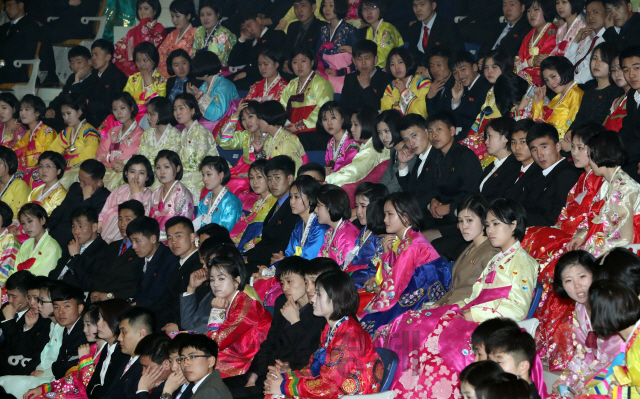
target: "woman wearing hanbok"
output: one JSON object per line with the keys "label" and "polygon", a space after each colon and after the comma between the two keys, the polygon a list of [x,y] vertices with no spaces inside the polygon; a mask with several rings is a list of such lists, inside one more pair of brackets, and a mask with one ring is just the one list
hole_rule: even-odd
{"label": "woman wearing hanbok", "polygon": [[138,0],[136,6],[136,16],[140,23],[129,30],[125,36],[115,43],[113,59],[114,64],[129,77],[138,71],[135,62],[135,58],[133,52],[136,46],[143,42],[150,42],[157,48],[161,45],[167,35],[166,30],[162,24],[157,21],[160,15],[162,9],[159,0]]}
{"label": "woman wearing hanbok", "polygon": [[202,161],[200,165],[200,170],[204,187],[209,193],[199,202],[195,211],[194,229],[195,231],[208,224],[215,223],[231,231],[242,215],[242,204],[238,197],[231,193],[226,186],[230,179],[230,171],[226,160],[219,156],[206,156]]}
{"label": "woman wearing hanbok", "polygon": [[625,78],[621,67],[620,66],[620,60],[618,56],[611,62],[610,69],[611,78],[615,85],[624,89],[625,93],[614,101],[611,107],[610,114],[606,119],[603,126],[608,130],[612,130],[617,132],[621,129],[623,120],[627,113],[626,110],[627,94],[629,91],[630,87]]}
{"label": "woman wearing hanbok", "polygon": [[218,156],[218,153],[214,138],[210,131],[197,121],[202,116],[196,99],[191,93],[183,93],[176,96],[174,103],[174,116],[178,123],[184,126],[181,138],[181,148],[178,153],[182,161],[184,169],[184,174],[182,182],[192,193],[196,199],[200,197],[200,193],[203,187],[202,176],[200,172],[200,165],[205,156]]}
{"label": "woman wearing hanbok", "polygon": [[559,17],[564,23],[557,29],[556,40],[556,46],[550,54],[552,56],[564,56],[570,45],[574,40],[579,30],[587,27],[585,19],[582,15],[584,5],[584,1],[556,0],[556,10]]}
{"label": "woman wearing hanbok", "polygon": [[169,8],[172,15],[171,20],[176,29],[169,33],[166,37],[158,49],[159,57],[159,62],[157,66],[157,71],[167,79],[169,76],[167,70],[166,62],[169,54],[173,51],[179,48],[184,49],[191,56],[193,56],[194,37],[196,29],[192,26],[191,22],[196,18],[195,6],[192,1],[173,0]]}
{"label": "woman wearing hanbok", "polygon": [[19,210],[27,201],[30,191],[28,184],[17,175],[18,171],[19,160],[13,150],[4,146],[0,146],[0,200],[10,206],[13,212],[14,225],[18,225],[17,219]]}
{"label": "woman wearing hanbok", "polygon": [[493,257],[472,288],[471,296],[454,304],[435,307],[419,311],[409,311],[396,319],[384,329],[376,341],[376,347],[395,348],[407,348],[407,343],[401,340],[404,335],[419,337],[419,349],[415,351],[415,343],[409,351],[403,352],[398,369],[403,370],[395,375],[390,389],[395,391],[398,398],[409,399],[419,394],[434,398],[461,397],[458,375],[474,358],[471,342],[471,334],[478,324],[488,319],[499,317],[520,321],[526,318],[531,303],[537,275],[538,265],[520,245],[519,240],[524,237],[526,212],[520,204],[510,199],[497,199],[492,202],[486,218],[486,232],[492,245],[500,249],[500,253]]}
{"label": "woman wearing hanbok", "polygon": [[283,395],[287,398],[300,397],[312,398],[325,397],[340,397],[344,395],[365,395],[380,392],[385,367],[377,353],[368,335],[359,324],[356,314],[359,300],[356,288],[349,276],[342,271],[331,271],[320,275],[315,282],[315,294],[313,298],[314,316],[326,318],[327,323],[321,337],[320,347],[310,359],[310,364],[300,370],[291,370],[285,365],[277,364],[269,367],[269,373],[265,382],[265,392],[267,399],[277,398]]}
{"label": "woman wearing hanbok", "polygon": [[154,162],[155,164],[156,176],[161,184],[152,194],[149,211],[149,216],[155,219],[159,222],[161,232],[159,240],[163,242],[167,239],[165,224],[169,219],[175,216],[184,216],[191,220],[194,212],[194,200],[191,192],[180,181],[183,175],[182,164],[180,158],[176,152],[169,150],[161,150],[157,155]]}
{"label": "woman wearing hanbok", "polygon": [[143,115],[146,115],[146,104],[153,98],[157,96],[166,97],[166,86],[167,78],[158,70],[159,58],[159,54],[157,49],[150,42],[142,42],[135,47],[134,52],[134,60],[139,71],[130,76],[123,91],[130,93],[139,107],[141,112],[137,120],[139,121]]}
{"label": "woman wearing hanbok", "polygon": [[267,134],[262,148],[262,152],[265,159],[271,159],[279,155],[287,155],[295,162],[297,171],[303,164],[309,163],[309,159],[297,135],[291,133],[284,125],[287,121],[287,115],[281,103],[274,100],[270,100],[260,104],[257,108],[257,118],[260,131]]}
{"label": "woman wearing hanbok", "polygon": [[330,186],[323,186],[318,193],[317,198],[316,211],[318,223],[330,226],[325,233],[324,242],[317,256],[330,258],[334,260],[343,268],[348,265],[344,264],[347,255],[354,247],[360,231],[350,222],[351,210],[347,193],[343,189]]}
{"label": "woman wearing hanbok", "polygon": [[265,340],[272,321],[272,317],[259,302],[252,299],[243,292],[245,286],[246,276],[245,266],[229,258],[218,257],[211,260],[209,264],[210,285],[215,297],[211,304],[211,311],[207,327],[207,336],[217,342],[219,350],[217,361],[217,368],[223,378],[241,375],[247,371],[262,342]]}
{"label": "woman wearing hanbok", "polygon": [[319,113],[320,123],[318,130],[323,131],[332,136],[327,145],[327,149],[325,153],[326,174],[329,175],[334,172],[338,171],[343,167],[349,165],[358,152],[359,148],[359,143],[353,139],[348,130],[350,119],[346,114],[339,102],[333,101],[329,101],[322,106]]}
{"label": "woman wearing hanbok", "polygon": [[280,101],[282,94],[288,83],[280,74],[284,61],[283,53],[277,49],[266,47],[259,52],[258,61],[259,69],[263,79],[257,82],[251,86],[245,100],[254,100],[262,103],[266,101],[273,100]]}
{"label": "woman wearing hanbok", "polygon": [[59,153],[51,151],[45,151],[40,156],[38,164],[40,179],[43,184],[33,189],[28,197],[27,202],[40,204],[46,211],[49,216],[63,201],[67,194],[67,190],[60,184],[60,179],[64,176],[66,163],[64,158]]}
{"label": "woman wearing hanbok", "polygon": [[124,184],[113,190],[107,199],[99,216],[99,227],[102,238],[108,243],[118,240],[123,238],[118,227],[118,205],[129,200],[137,200],[145,207],[145,214],[148,214],[149,210],[152,193],[149,187],[153,184],[154,180],[153,170],[149,161],[146,157],[139,155],[133,155],[127,162],[124,169],[123,176]]}
{"label": "woman wearing hanbok", "polygon": [[202,26],[195,29],[194,37],[193,50],[194,54],[201,50],[215,53],[218,57],[223,66],[227,66],[227,64],[230,52],[237,42],[237,37],[229,30],[221,25],[220,16],[220,5],[212,0],[201,0],[199,4],[200,9],[199,13]]}
{"label": "woman wearing hanbok", "polygon": [[0,93],[0,145],[11,148],[14,148],[15,144],[24,136],[28,129],[22,123],[18,122],[20,107],[20,103],[13,93],[9,92]]}
{"label": "woman wearing hanbok", "polygon": [[551,2],[535,0],[527,10],[527,17],[530,24],[533,28],[523,39],[519,52],[515,59],[515,70],[518,75],[526,80],[531,85],[541,86],[543,82],[540,73],[540,63],[552,52],[556,45],[556,26],[552,24],[556,12]]}
{"label": "woman wearing hanbok", "polygon": [[[562,56],[552,56],[545,59],[541,64],[540,68],[545,84],[545,86],[535,88],[532,107],[533,119],[537,121],[550,123],[555,126],[558,131],[560,140],[564,139],[564,134],[569,130],[578,112],[584,93],[573,79],[574,75],[574,68],[570,61]],[[556,93],[556,96],[550,101],[548,105],[544,105],[544,99],[547,88]]]}
{"label": "woman wearing hanbok", "polygon": [[47,211],[37,203],[27,203],[19,211],[18,218],[25,234],[29,237],[21,246],[16,257],[16,271],[23,270],[29,270],[32,274],[40,276],[47,276],[49,272],[54,269],[62,253],[60,246],[55,239],[50,236],[45,226],[48,219]]}
{"label": "woman wearing hanbok", "polygon": [[121,175],[128,160],[137,153],[143,131],[136,121],[139,109],[133,97],[128,92],[124,92],[112,100],[112,114],[119,125],[112,127],[103,138],[96,153],[96,159],[104,164],[107,169],[104,180],[105,185],[111,192],[123,183]]}
{"label": "woman wearing hanbok", "polygon": [[327,102],[333,100],[334,94],[334,88],[329,81],[316,72],[318,65],[316,57],[308,47],[301,47],[293,51],[289,60],[292,71],[297,77],[290,81],[282,93],[280,102],[286,110],[287,116],[287,122],[285,129],[291,133],[297,134],[308,131],[315,131],[320,107]]}
{"label": "woman wearing hanbok", "polygon": [[386,13],[388,4],[381,0],[365,0],[360,2],[358,9],[358,14],[361,20],[365,21],[369,26],[366,30],[365,39],[373,41],[377,46],[377,53],[378,61],[376,66],[383,68],[386,66],[386,60],[389,53],[393,48],[401,47],[405,44],[401,35],[395,26],[383,20],[384,14]]}
{"label": "woman wearing hanbok", "polygon": [[430,89],[431,81],[416,73],[417,65],[408,49],[404,48],[394,48],[389,53],[387,60],[386,71],[394,80],[386,88],[381,101],[381,110],[387,110],[394,109],[405,115],[412,113],[419,114],[426,118],[427,112],[425,99]]}
{"label": "woman wearing hanbok", "polygon": [[20,242],[8,229],[13,220],[13,210],[4,202],[0,201],[0,230],[3,230],[0,234],[0,287],[4,287],[9,274],[11,274],[16,270],[15,261],[20,248]]}

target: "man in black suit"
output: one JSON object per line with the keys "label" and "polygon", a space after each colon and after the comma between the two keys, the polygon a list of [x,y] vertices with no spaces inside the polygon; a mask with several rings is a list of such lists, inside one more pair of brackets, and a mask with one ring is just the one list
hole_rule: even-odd
{"label": "man in black suit", "polygon": [[499,19],[502,14],[503,0],[458,0],[458,6],[457,15],[467,17],[458,22],[461,39],[465,43],[470,43],[482,45],[491,39],[491,34],[500,28],[500,24]]}
{"label": "man in black suit", "polygon": [[71,215],[72,223],[72,231],[74,238],[67,245],[68,250],[58,261],[56,268],[49,273],[49,277],[56,280],[61,280],[82,289],[83,291],[88,292],[92,286],[95,268],[102,256],[104,251],[107,247],[107,243],[101,238],[98,232],[98,214],[95,209],[87,207],[79,207],[74,210]]}
{"label": "man in black suit", "polygon": [[88,207],[100,213],[110,193],[108,189],[104,187],[103,180],[106,170],[104,164],[94,159],[88,159],[80,164],[79,177],[79,182],[76,182],[71,185],[66,196],[63,201],[51,214],[48,221],[49,233],[58,243],[65,253],[67,246],[73,237],[71,224],[72,224],[71,215],[74,209],[81,207]]}
{"label": "man in black suit", "polygon": [[507,137],[510,143],[511,151],[516,159],[520,164],[520,168],[518,176],[512,186],[507,189],[504,196],[515,200],[522,204],[531,193],[530,190],[537,185],[537,181],[542,178],[542,170],[534,161],[526,141],[528,132],[536,123],[529,119],[524,119],[517,122],[511,132]]}
{"label": "man in black suit", "polygon": [[289,201],[289,189],[294,179],[295,173],[295,162],[289,157],[285,155],[279,155],[269,160],[265,169],[267,176],[270,193],[277,198],[277,202],[271,209],[267,215],[263,225],[261,241],[253,248],[246,252],[247,280],[257,271],[259,265],[270,266],[272,255],[286,249],[291,235],[300,217],[292,213]]}
{"label": "man in black suit", "polygon": [[490,121],[485,128],[485,142],[488,154],[495,157],[495,160],[484,169],[479,189],[481,193],[489,203],[495,199],[504,197],[506,191],[511,188],[519,176],[521,164],[512,153],[509,134],[513,131],[516,123],[512,118],[502,117]]}
{"label": "man in black suit", "polygon": [[28,65],[18,68],[14,68],[13,61],[19,59],[34,59],[38,42],[38,26],[33,19],[25,14],[25,7],[24,0],[9,0],[4,3],[5,9],[8,17],[10,21],[0,26],[0,59],[4,60],[5,66],[0,68],[0,83],[9,83],[26,82],[29,80],[28,71]]}
{"label": "man in black suit", "polygon": [[542,177],[531,189],[531,194],[521,203],[527,211],[527,226],[552,226],[556,221],[562,209],[565,205],[568,193],[578,180],[580,172],[560,154],[561,149],[557,129],[551,124],[539,122],[532,126],[527,134],[526,141],[535,162],[542,170]]}
{"label": "man in black suit", "polygon": [[[145,336],[138,344],[135,352],[138,357],[143,370],[143,374],[138,384],[136,394],[136,399],[159,399],[165,389],[167,378],[172,374],[171,365],[171,361],[169,357],[168,347],[171,342],[171,338],[162,332]],[[155,378],[154,372],[161,373]]]}
{"label": "man in black suit", "polygon": [[455,55],[449,64],[456,82],[451,91],[451,101],[444,101],[442,104],[443,109],[452,112],[455,118],[456,126],[460,129],[456,135],[456,141],[460,141],[466,138],[485,100],[487,93],[492,86],[479,71],[475,59],[472,54],[466,51],[462,51]]}
{"label": "man in black suit", "polygon": [[502,29],[494,32],[489,32],[491,35],[481,48],[479,52],[479,58],[483,58],[489,51],[497,49],[503,49],[514,59],[518,54],[523,38],[532,30],[525,12],[525,5],[524,0],[504,0],[502,6],[503,14],[507,22]]}
{"label": "man in black suit", "polygon": [[[288,59],[288,53],[296,47],[304,45],[308,46],[315,51],[320,34],[320,29],[328,23],[318,20],[315,16],[316,6],[316,2],[311,0],[293,0],[293,6],[296,17],[298,20],[289,24],[287,31],[287,35],[285,47],[285,53]],[[284,63],[287,67],[286,71],[292,73],[288,67],[288,63]]]}
{"label": "man in black suit", "polygon": [[[193,394],[192,399],[207,399],[211,398],[222,399],[232,399],[232,395],[224,383],[221,377],[220,371],[215,368],[218,356],[218,346],[216,341],[210,339],[204,335],[189,335],[181,346],[180,355],[183,361],[182,368],[188,382],[195,384],[192,390]],[[191,360],[184,363],[185,359]]]}
{"label": "man in black suit", "polygon": [[51,299],[53,303],[54,311],[54,315],[58,324],[65,328],[63,335],[62,344],[59,351],[57,359],[52,365],[52,369],[55,379],[59,379],[65,376],[67,370],[77,365],[79,360],[78,351],[79,346],[87,343],[86,337],[83,331],[84,326],[81,317],[84,307],[84,294],[82,290],[66,283],[62,283],[54,287],[51,293]]}
{"label": "man in black suit", "polygon": [[93,42],[92,47],[92,62],[94,70],[92,74],[86,79],[86,84],[92,88],[88,96],[88,102],[89,108],[87,120],[93,126],[98,127],[111,112],[112,103],[112,98],[116,95],[122,93],[127,82],[127,77],[116,65],[112,63],[112,59],[114,52],[114,45],[110,42],[104,39],[100,39]]}
{"label": "man in black suit", "polygon": [[258,68],[258,56],[262,48],[267,45],[278,47],[287,42],[285,32],[270,29],[264,26],[261,18],[255,13],[248,12],[240,19],[241,33],[237,43],[230,52],[228,63],[229,67],[243,67],[240,72],[231,77],[238,90],[249,90],[250,86],[262,79],[261,75]]}
{"label": "man in black suit", "polygon": [[138,289],[132,303],[138,305],[153,308],[158,300],[167,294],[167,290],[170,283],[174,283],[170,279],[179,267],[178,257],[172,254],[169,248],[159,241],[160,229],[158,221],[147,216],[136,218],[126,228],[127,235],[132,243],[132,247],[138,257],[144,260],[143,272],[138,284]]}
{"label": "man in black suit", "polygon": [[411,26],[409,32],[409,49],[418,65],[426,66],[424,56],[430,53],[434,46],[440,45],[449,48],[455,54],[464,48],[459,33],[457,25],[450,20],[446,20],[442,17],[438,17],[436,13],[437,2],[434,0],[413,0],[413,9],[418,21]]}
{"label": "man in black suit", "polygon": [[381,108],[380,100],[384,94],[386,87],[392,82],[392,78],[380,68],[376,66],[378,61],[377,52],[377,46],[373,41],[367,40],[361,40],[354,45],[352,50],[353,58],[353,62],[358,70],[345,76],[345,81],[340,100],[340,104],[344,107],[347,115],[351,115],[363,107],[368,106],[378,110]]}
{"label": "man in black suit", "polygon": [[455,80],[449,66],[449,61],[452,57],[451,49],[442,46],[435,46],[427,56],[427,63],[429,75],[433,78],[432,83],[425,99],[427,108],[427,115],[439,111],[444,103],[451,101],[451,90],[455,84]]}
{"label": "man in black suit", "polygon": [[91,289],[91,301],[95,302],[115,298],[132,299],[137,291],[138,283],[143,270],[144,260],[136,255],[130,239],[127,235],[127,227],[130,222],[145,215],[145,208],[138,200],[130,200],[118,205],[118,227],[124,239],[110,243],[102,255],[102,262],[96,266],[93,283]]}
{"label": "man in black suit", "polygon": [[630,0],[605,0],[605,5],[607,12],[613,20],[613,26],[608,17],[605,21],[606,30],[603,36],[605,41],[615,43],[621,51],[632,46],[640,45],[640,15],[633,12],[633,5]]}
{"label": "man in black suit", "polygon": [[139,306],[133,306],[123,312],[119,326],[120,333],[118,340],[120,346],[121,352],[129,357],[128,361],[118,370],[116,374],[119,378],[106,387],[106,391],[100,399],[135,399],[143,368],[136,353],[137,346],[142,339],[148,335],[154,333],[155,316],[150,309]]}
{"label": "man in black suit", "polygon": [[640,113],[638,106],[640,102],[637,98],[640,94],[640,74],[638,74],[637,69],[640,64],[640,46],[633,46],[623,51],[620,55],[620,63],[625,75],[628,75],[627,83],[631,86],[627,94],[627,113],[623,120],[623,124],[620,130],[620,136],[629,154],[629,160],[627,164],[623,169],[626,172],[636,181],[640,181],[640,176],[638,172],[640,168],[640,147],[638,144],[640,141]]}

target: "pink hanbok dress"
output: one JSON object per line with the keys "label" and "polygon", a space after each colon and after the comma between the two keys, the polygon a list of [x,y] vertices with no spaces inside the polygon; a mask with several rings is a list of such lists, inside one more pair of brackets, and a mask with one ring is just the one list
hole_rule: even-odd
{"label": "pink hanbok dress", "polygon": [[101,235],[104,240],[109,243],[123,238],[117,225],[118,219],[118,205],[129,200],[136,200],[142,203],[145,209],[145,214],[149,214],[150,201],[152,194],[151,189],[145,188],[142,192],[135,194],[131,194],[129,185],[125,184],[114,189],[107,199],[103,208],[99,216],[99,223],[101,226]]}
{"label": "pink hanbok dress", "polygon": [[336,261],[338,265],[343,266],[346,256],[354,247],[360,231],[348,220],[346,221],[340,220],[335,230],[330,227],[325,233],[324,243],[321,248],[318,256],[330,258]]}
{"label": "pink hanbok dress", "polygon": [[117,187],[124,183],[123,172],[114,172],[113,167],[114,163],[120,160],[125,164],[132,156],[137,154],[139,148],[142,135],[144,131],[135,121],[127,131],[123,132],[123,125],[112,127],[103,138],[96,153],[96,159],[104,164],[107,169],[104,179],[105,186],[112,191]]}
{"label": "pink hanbok dress", "polygon": [[149,216],[155,219],[159,222],[161,232],[160,235],[160,241],[165,242],[167,238],[165,227],[166,221],[175,216],[183,216],[193,220],[194,206],[193,196],[189,189],[180,182],[176,180],[169,191],[168,195],[163,198],[162,193],[163,187],[162,185],[152,192],[150,205]]}
{"label": "pink hanbok dress", "polygon": [[332,137],[328,143],[325,155],[325,162],[327,166],[332,168],[333,172],[337,172],[343,167],[349,165],[357,154],[360,148],[360,144],[354,139],[348,131],[346,131],[339,143],[336,143],[335,137]]}

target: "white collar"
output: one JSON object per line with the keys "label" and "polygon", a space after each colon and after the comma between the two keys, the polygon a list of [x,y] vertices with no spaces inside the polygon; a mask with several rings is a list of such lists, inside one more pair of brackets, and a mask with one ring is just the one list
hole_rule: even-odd
{"label": "white collar", "polygon": [[596,34],[596,36],[602,38],[604,33],[606,30],[606,28],[604,27],[600,29]]}
{"label": "white collar", "polygon": [[468,90],[472,90],[471,89],[480,77],[480,73],[479,72],[476,78],[468,88]]}
{"label": "white collar", "polygon": [[549,167],[543,170],[542,172],[545,177],[561,162],[565,159],[564,157]]}
{"label": "white collar", "polygon": [[95,239],[81,245],[80,252],[81,255],[86,249],[87,248],[95,241]]}
{"label": "white collar", "polygon": [[419,157],[421,161],[425,161],[427,158],[430,152],[433,147],[433,145],[430,145],[427,151],[423,154],[419,154]]}
{"label": "white collar", "polygon": [[131,357],[131,358],[128,363],[131,366],[132,365],[138,360],[139,356],[137,354],[135,357]]}
{"label": "white collar", "polygon": [[19,312],[17,312],[18,317],[17,318],[18,321],[29,309]]}
{"label": "white collar", "polygon": [[186,261],[192,256],[198,252],[197,248],[196,250],[195,250],[187,256],[182,259],[179,260],[180,267],[181,266],[183,266]]}
{"label": "white collar", "polygon": [[425,26],[428,27],[429,31],[430,32],[433,26],[435,18],[437,17],[437,13],[434,13],[433,17],[430,20],[426,25],[423,21],[422,24],[422,25],[423,30]]}
{"label": "white collar", "polygon": [[535,162],[530,162],[532,163],[528,163],[530,164],[526,166],[521,165],[521,172],[525,173]]}
{"label": "white collar", "polygon": [[24,18],[25,15],[22,16],[16,19],[11,21],[12,26],[13,25],[17,24],[17,22],[23,18]]}
{"label": "white collar", "polygon": [[79,317],[70,329],[69,327],[66,332],[68,334],[70,334],[73,329],[76,325],[80,319]]}
{"label": "white collar", "polygon": [[[265,34],[268,29],[266,26],[262,31],[260,35],[260,38],[262,38],[264,34]],[[258,39],[254,39],[252,43],[252,44],[254,47],[257,43]]]}
{"label": "white collar", "polygon": [[208,376],[212,374],[211,372],[210,374],[208,374],[195,384],[192,389],[192,393],[195,394],[197,390],[202,383]]}
{"label": "white collar", "polygon": [[145,257],[145,261],[148,263],[150,262],[155,254],[150,257],[148,258]]}
{"label": "white collar", "polygon": [[636,90],[636,92],[634,94],[634,100],[636,101],[636,105],[639,106],[640,106],[640,91]]}
{"label": "white collar", "polygon": [[499,160],[496,156],[496,158],[493,163],[495,169],[499,168],[511,155],[510,153],[509,155],[501,160]]}

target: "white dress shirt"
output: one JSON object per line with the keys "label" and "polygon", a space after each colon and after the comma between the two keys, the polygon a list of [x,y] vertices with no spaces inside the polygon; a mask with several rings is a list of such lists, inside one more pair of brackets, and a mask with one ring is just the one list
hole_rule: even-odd
{"label": "white dress shirt", "polygon": [[[433,147],[430,145],[427,151],[423,154],[419,154],[418,156],[421,161],[419,167],[418,171],[418,175],[419,177],[424,167],[424,165],[427,159],[430,152]],[[401,170],[399,170],[399,176],[402,177],[407,176],[409,173],[409,168],[407,164],[407,167],[406,167]]]}
{"label": "white dress shirt", "polygon": [[542,172],[545,177],[561,162],[565,159],[564,157],[549,167],[543,170]]}
{"label": "white dress shirt", "polygon": [[509,155],[501,160],[500,160],[496,158],[493,163],[493,167],[491,171],[482,181],[479,188],[481,192],[483,187],[483,186],[487,180],[491,177],[500,166],[512,155],[510,153]]}
{"label": "white dress shirt", "polygon": [[112,355],[115,350],[117,346],[117,341],[113,344],[108,346],[105,360],[102,366],[102,368],[100,374],[100,381],[101,385],[104,385],[104,382],[107,370],[110,364],[111,359]]}
{"label": "white dress shirt", "polygon": [[639,108],[640,106],[640,93],[637,89],[636,92],[634,94],[634,99],[636,102],[636,104]]}
{"label": "white dress shirt", "polygon": [[199,381],[192,387],[192,393],[195,394],[197,390],[202,383],[211,373],[204,377]]}
{"label": "white dress shirt", "polygon": [[418,50],[422,53],[424,53],[424,50],[422,45],[424,33],[424,26],[428,27],[429,31],[429,36],[431,36],[431,33],[435,18],[437,17],[437,13],[434,13],[434,14],[430,21],[425,25],[424,21],[421,24],[421,30],[419,38],[417,45]]}
{"label": "white dress shirt", "polygon": [[[578,43],[572,41],[565,54],[565,57],[571,61],[574,65],[585,56],[587,57],[578,65],[575,75],[575,80],[579,85],[593,79],[590,68],[590,57],[589,48],[593,52],[593,48],[604,41],[603,35],[605,31],[604,27],[594,35],[593,34],[584,39],[582,42]],[[592,49],[591,47],[591,43],[596,36],[598,37]]]}

